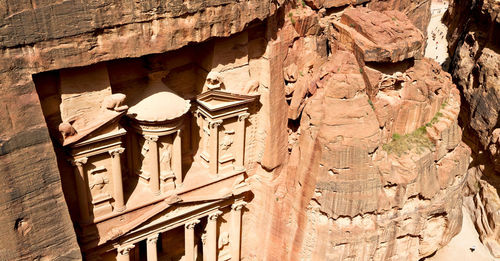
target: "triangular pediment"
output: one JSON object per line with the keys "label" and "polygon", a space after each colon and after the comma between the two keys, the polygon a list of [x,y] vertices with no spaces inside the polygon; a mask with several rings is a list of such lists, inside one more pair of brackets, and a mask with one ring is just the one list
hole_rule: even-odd
{"label": "triangular pediment", "polygon": [[[81,143],[102,137],[117,134],[115,135],[120,135],[124,130],[119,128],[118,120],[125,114],[125,112],[105,111],[97,117],[83,126],[79,128],[75,127],[76,134],[65,138],[63,142],[63,146],[67,146],[70,145],[74,146]],[[73,126],[79,126],[77,118]]]}
{"label": "triangular pediment", "polygon": [[196,97],[196,101],[201,105],[210,111],[214,111],[221,110],[227,108],[249,103],[255,100],[259,96],[246,95],[238,94],[222,91],[216,90],[212,90],[214,91],[209,91],[201,94]]}

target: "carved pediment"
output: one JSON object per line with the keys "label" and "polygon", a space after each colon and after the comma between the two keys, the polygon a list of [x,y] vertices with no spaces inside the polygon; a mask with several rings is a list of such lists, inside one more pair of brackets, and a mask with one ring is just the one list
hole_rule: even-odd
{"label": "carved pediment", "polygon": [[101,136],[113,135],[113,133],[120,133],[120,127],[118,123],[119,119],[125,114],[125,111],[120,112],[112,111],[108,110],[103,112],[91,122],[84,126],[80,127],[78,123],[79,119],[76,119],[73,125],[76,131],[74,135],[64,138],[63,142],[63,146],[73,145],[77,144],[95,139]]}
{"label": "carved pediment", "polygon": [[201,94],[196,97],[196,101],[202,106],[206,109],[210,111],[216,111],[245,104],[253,102],[258,96],[254,95],[244,95],[231,93],[223,91],[216,90],[212,90]]}

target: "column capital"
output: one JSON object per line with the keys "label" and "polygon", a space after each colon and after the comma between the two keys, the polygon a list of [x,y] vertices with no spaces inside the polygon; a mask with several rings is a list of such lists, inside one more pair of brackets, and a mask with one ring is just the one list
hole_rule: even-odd
{"label": "column capital", "polygon": [[239,115],[238,116],[238,121],[243,121],[249,117],[251,115],[248,113],[243,113]]}
{"label": "column capital", "polygon": [[222,211],[218,210],[208,215],[208,219],[211,220],[217,220],[217,219],[222,213]]}
{"label": "column capital", "polygon": [[201,222],[199,221],[201,220],[195,219],[197,220],[193,220],[186,223],[185,226],[188,229],[194,229],[195,225]]}
{"label": "column capital", "polygon": [[144,135],[144,138],[149,141],[156,142],[159,140],[159,136],[155,135]]}
{"label": "column capital", "polygon": [[241,211],[243,207],[245,207],[247,204],[248,203],[244,201],[241,201],[233,203],[231,207],[233,211],[234,210],[237,211]]}
{"label": "column capital", "polygon": [[70,163],[74,166],[82,166],[87,163],[88,159],[87,157],[81,157],[81,158],[70,160]]}
{"label": "column capital", "polygon": [[118,247],[118,249],[117,250],[120,255],[129,255],[130,251],[136,246],[134,244],[131,244],[127,245]]}
{"label": "column capital", "polygon": [[124,152],[125,148],[118,148],[108,151],[109,154],[113,157],[114,157]]}
{"label": "column capital", "polygon": [[159,234],[155,234],[150,236],[147,238],[147,243],[150,244],[156,244],[157,240],[158,240]]}
{"label": "column capital", "polygon": [[212,129],[217,127],[221,125],[223,121],[222,120],[218,120],[216,121],[210,121],[209,123],[209,127]]}

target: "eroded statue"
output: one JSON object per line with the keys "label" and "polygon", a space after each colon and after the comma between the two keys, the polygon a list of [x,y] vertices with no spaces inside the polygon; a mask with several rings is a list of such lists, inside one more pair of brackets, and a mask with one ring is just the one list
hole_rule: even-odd
{"label": "eroded statue", "polygon": [[128,106],[123,104],[126,98],[126,95],[121,93],[117,93],[106,97],[103,101],[103,107],[109,110],[113,110],[119,112],[124,111],[128,109]]}

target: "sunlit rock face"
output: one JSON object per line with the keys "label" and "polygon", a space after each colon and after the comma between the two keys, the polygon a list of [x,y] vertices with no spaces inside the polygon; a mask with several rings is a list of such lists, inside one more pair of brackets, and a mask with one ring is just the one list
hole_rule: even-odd
{"label": "sunlit rock face", "polygon": [[5,112],[0,118],[0,166],[7,189],[2,195],[1,236],[1,260],[65,259],[106,260],[230,260],[416,260],[428,256],[447,243],[460,230],[462,197],[471,150],[461,142],[462,131],[457,122],[462,99],[450,76],[435,62],[423,57],[430,1],[411,2],[405,1],[214,1],[143,1],[131,3],[119,1],[31,3],[13,2],[2,6],[3,25],[0,30],[3,61],[1,66],[0,97]]}

